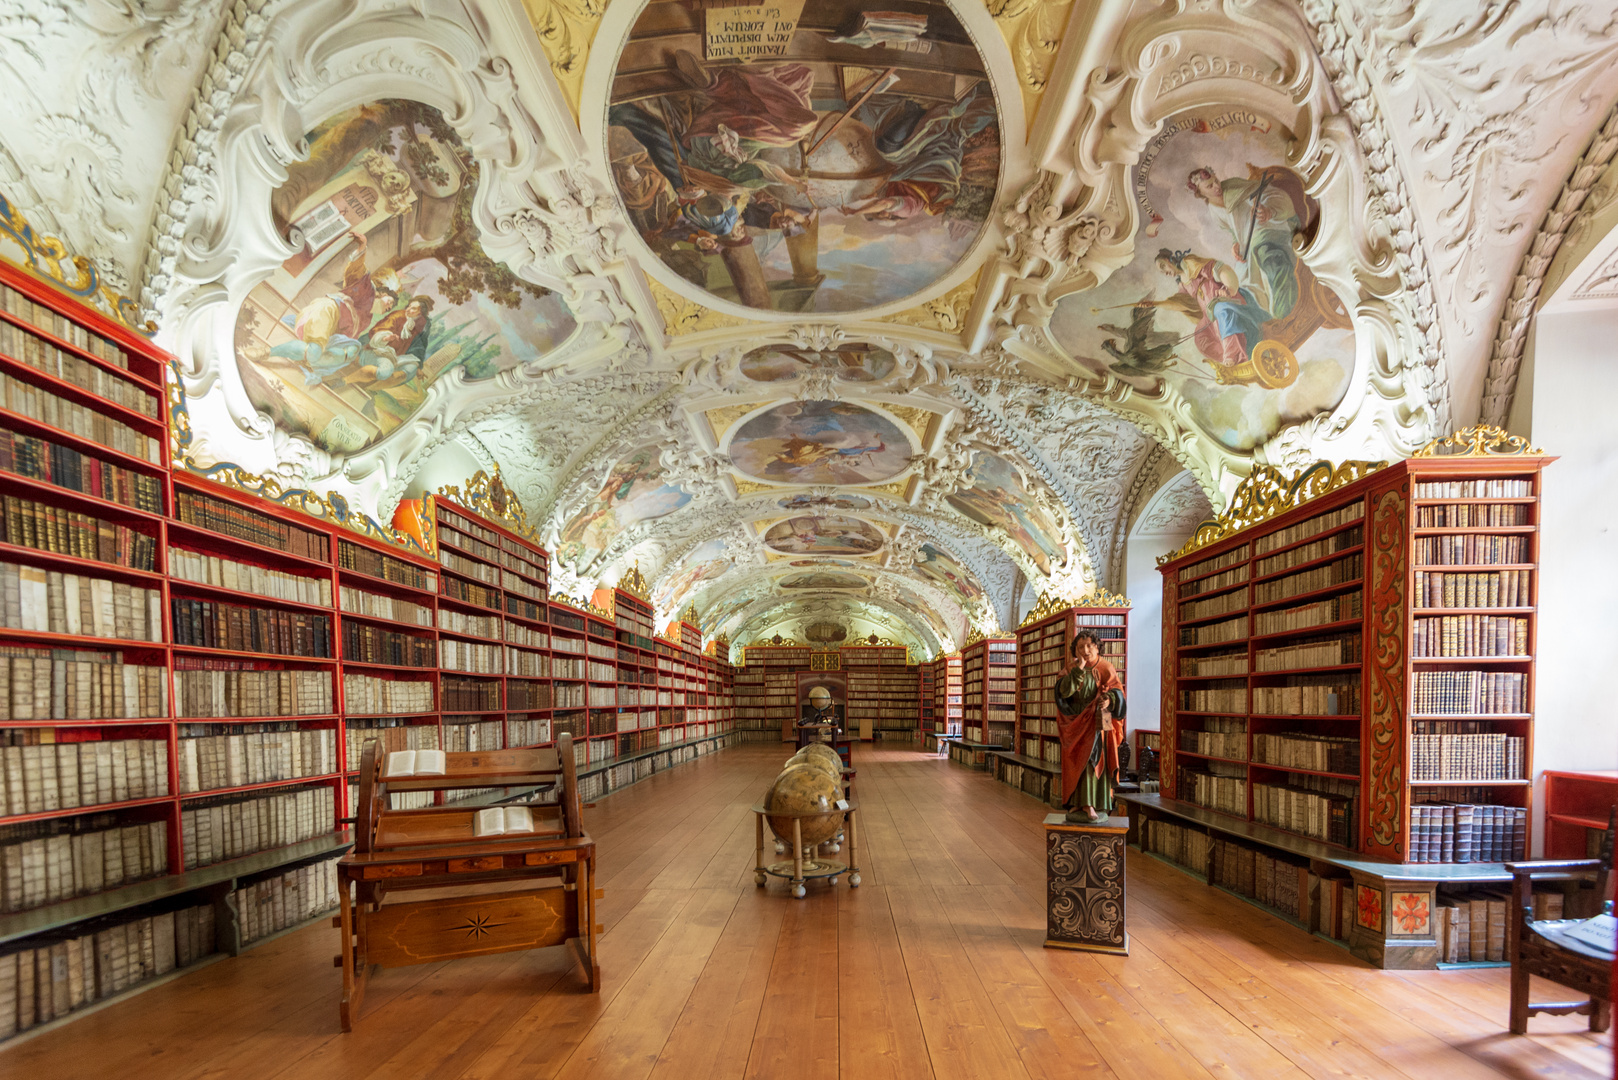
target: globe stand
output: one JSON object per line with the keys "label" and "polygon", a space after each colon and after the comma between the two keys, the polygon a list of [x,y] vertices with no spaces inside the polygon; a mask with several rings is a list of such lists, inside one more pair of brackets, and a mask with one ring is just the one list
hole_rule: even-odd
{"label": "globe stand", "polygon": [[[770,876],[790,879],[793,897],[801,899],[806,896],[806,880],[824,877],[833,886],[846,872],[851,889],[859,887],[861,880],[856,858],[856,801],[847,800],[847,810],[796,812],[767,811],[762,803],[752,806],[756,822],[755,885],[765,887]],[[819,845],[805,845],[802,840],[802,821],[821,818],[838,817],[842,819],[849,857],[847,863],[819,856]],[[791,847],[792,859],[766,863],[766,820],[768,816],[792,818],[793,833]]]}

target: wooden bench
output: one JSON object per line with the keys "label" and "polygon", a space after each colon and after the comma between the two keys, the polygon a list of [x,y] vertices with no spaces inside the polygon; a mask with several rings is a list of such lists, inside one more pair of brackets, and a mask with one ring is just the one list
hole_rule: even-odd
{"label": "wooden bench", "polygon": [[[595,917],[595,846],[584,832],[571,736],[563,733],[554,748],[447,753],[445,775],[384,778],[385,758],[376,741],[367,742],[361,757],[354,851],[338,862],[342,951],[336,962],[343,969],[342,1030],[351,1031],[372,967],[394,967],[565,944],[575,951],[591,993],[600,990]],[[558,796],[555,803],[523,804],[533,813],[534,832],[476,837],[473,823],[481,806],[436,806],[407,810],[389,809],[391,793],[476,788],[553,788]],[[410,896],[430,890],[432,897]]]}

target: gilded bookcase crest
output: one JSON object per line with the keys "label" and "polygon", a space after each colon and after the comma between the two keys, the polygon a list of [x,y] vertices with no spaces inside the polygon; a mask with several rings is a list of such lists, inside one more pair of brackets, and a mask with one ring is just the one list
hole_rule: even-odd
{"label": "gilded bookcase crest", "polygon": [[1417,458],[1449,457],[1540,456],[1543,451],[1528,444],[1527,440],[1490,425],[1477,425],[1459,431],[1443,439],[1433,440],[1412,455]]}
{"label": "gilded bookcase crest", "polygon": [[1162,565],[1234,535],[1244,529],[1261,523],[1356,481],[1386,466],[1385,462],[1349,461],[1335,466],[1328,462],[1316,462],[1292,478],[1270,466],[1259,466],[1237,487],[1226,512],[1199,525],[1184,546],[1160,558],[1157,562]]}
{"label": "gilded bookcase crest", "polygon": [[134,332],[148,338],[157,332],[157,324],[142,318],[138,303],[109,286],[94,262],[86,256],[70,254],[60,238],[39,234],[8,199],[0,192],[0,235],[8,237],[21,248],[24,256],[23,268],[77,299],[89,304]]}
{"label": "gilded bookcase crest", "polygon": [[618,583],[617,588],[639,599],[649,602],[651,589],[640,570],[637,561],[621,578]]}
{"label": "gilded bookcase crest", "polygon": [[479,469],[464,485],[443,485],[437,493],[440,497],[457,504],[505,527],[514,533],[536,544],[540,543],[538,532],[529,522],[525,508],[518,497],[507,488],[497,466],[492,475]]}

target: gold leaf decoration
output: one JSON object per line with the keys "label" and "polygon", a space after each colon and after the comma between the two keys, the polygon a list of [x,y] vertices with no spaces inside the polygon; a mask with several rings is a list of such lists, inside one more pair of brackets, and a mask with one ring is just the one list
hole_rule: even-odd
{"label": "gold leaf decoration", "polygon": [[743,479],[738,476],[733,476],[733,480],[738,496],[743,496],[776,490],[770,486]]}
{"label": "gold leaf decoration", "polygon": [[680,616],[680,622],[696,627],[701,625],[699,613],[695,607],[694,603],[689,603]]}
{"label": "gold leaf decoration", "polygon": [[56,237],[39,235],[17,208],[0,192],[0,236],[8,237],[22,249],[25,261],[17,265],[74,298],[91,306],[138,334],[148,338],[157,332],[156,324],[142,318],[137,302],[109,286],[93,260],[81,255],[71,255],[63,241]]}
{"label": "gold leaf decoration", "polygon": [[606,0],[522,0],[525,10],[575,119],[579,120],[582,88],[589,52],[606,5]]}
{"label": "gold leaf decoration", "polygon": [[749,325],[749,320],[722,313],[690,300],[674,292],[655,279],[648,277],[648,283],[665,325],[665,332],[672,338],[708,330]]}
{"label": "gold leaf decoration", "polygon": [[1542,456],[1543,450],[1530,446],[1527,440],[1490,425],[1477,425],[1459,431],[1446,438],[1432,441],[1414,454],[1414,458],[1501,456]]}
{"label": "gold leaf decoration", "polygon": [[971,277],[943,295],[925,302],[918,306],[887,317],[887,321],[955,334],[963,333],[966,317],[977,289],[977,277]]}
{"label": "gold leaf decoration", "polygon": [[907,425],[915,434],[919,442],[925,442],[928,426],[936,415],[933,411],[917,407],[883,403],[881,407]]}
{"label": "gold leaf decoration", "polygon": [[1070,605],[1076,608],[1132,608],[1132,603],[1127,597],[1113,593],[1103,587],[1098,587],[1094,591],[1083,596]]}
{"label": "gold leaf decoration", "polygon": [[739,418],[759,408],[764,402],[755,401],[744,403],[724,406],[708,410],[704,413],[716,442],[720,441]]}
{"label": "gold leaf decoration", "polygon": [[1073,0],[987,0],[987,7],[1011,52],[1015,63],[1025,108],[1026,121],[1031,129],[1073,7]]}
{"label": "gold leaf decoration", "polygon": [[531,525],[520,499],[505,486],[497,465],[492,475],[480,469],[466,482],[464,488],[459,485],[444,485],[436,492],[439,496],[504,526],[514,533],[541,547],[537,529]]}
{"label": "gold leaf decoration", "polygon": [[643,601],[650,601],[650,587],[641,572],[637,561],[620,579],[616,587]]}
{"label": "gold leaf decoration", "polygon": [[1386,466],[1386,462],[1351,461],[1334,466],[1329,462],[1317,461],[1292,478],[1269,466],[1258,466],[1237,488],[1225,513],[1201,523],[1182,547],[1157,559],[1159,566],[1234,535],[1242,530],[1261,523],[1356,481]]}

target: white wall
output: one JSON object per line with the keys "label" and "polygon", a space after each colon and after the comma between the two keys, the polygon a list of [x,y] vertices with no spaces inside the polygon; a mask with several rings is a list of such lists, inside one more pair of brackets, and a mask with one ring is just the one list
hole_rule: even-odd
{"label": "white wall", "polygon": [[[1618,770],[1618,701],[1613,678],[1618,672],[1618,308],[1583,307],[1580,311],[1546,310],[1536,317],[1530,436],[1535,446],[1561,459],[1545,469],[1542,517],[1534,766],[1537,775],[1545,770]],[[1543,780],[1536,784],[1534,839],[1537,852],[1542,828]]]}
{"label": "white wall", "polygon": [[1129,537],[1126,546],[1126,579],[1125,594],[1131,602],[1126,670],[1126,689],[1128,701],[1127,730],[1155,730],[1159,728],[1161,708],[1162,579],[1156,565],[1157,558],[1180,546],[1185,540],[1184,536],[1150,535]]}

